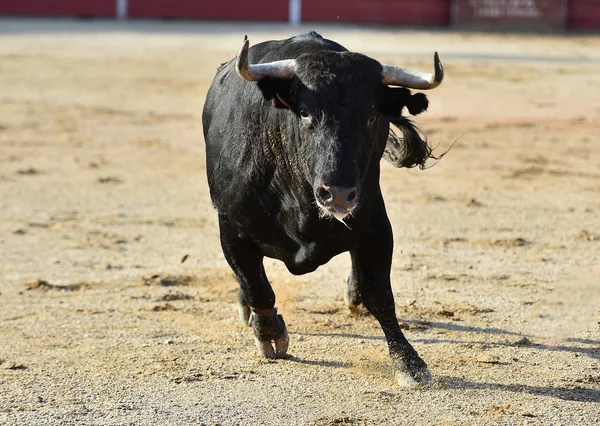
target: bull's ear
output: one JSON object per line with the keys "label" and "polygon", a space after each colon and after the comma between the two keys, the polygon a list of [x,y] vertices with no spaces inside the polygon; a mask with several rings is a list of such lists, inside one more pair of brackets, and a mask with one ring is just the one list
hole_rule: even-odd
{"label": "bull's ear", "polygon": [[426,110],[428,106],[428,101],[426,96],[421,93],[411,94],[410,90],[405,88],[386,88],[384,98],[384,102],[382,110],[382,113],[391,116],[401,116],[402,110],[405,106],[412,115],[417,115]]}
{"label": "bull's ear", "polygon": [[292,80],[277,79],[269,77],[266,77],[257,82],[258,87],[261,91],[265,99],[269,101],[277,108],[281,108],[294,109],[294,104],[295,104],[292,93]]}

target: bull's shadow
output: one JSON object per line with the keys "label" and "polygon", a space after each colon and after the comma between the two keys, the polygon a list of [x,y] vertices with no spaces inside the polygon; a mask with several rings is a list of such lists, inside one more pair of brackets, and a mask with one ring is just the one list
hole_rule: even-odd
{"label": "bull's shadow", "polygon": [[310,360],[299,358],[293,355],[288,354],[285,358],[286,360],[297,363],[306,365],[310,365],[323,367],[336,368],[347,368],[352,367],[352,364],[347,362],[327,361]]}
{"label": "bull's shadow", "polygon": [[[521,384],[513,384],[509,385],[496,383],[469,381],[464,378],[440,375],[436,377],[434,388],[465,390],[465,389],[482,390],[496,390],[520,393],[526,393],[538,396],[549,396],[564,400],[582,402],[600,402],[600,389],[590,388],[579,385],[573,385],[572,387],[536,386]],[[569,338],[565,342],[580,344],[578,346],[550,345],[531,343],[523,347],[531,350],[548,351],[561,351],[573,353],[600,359],[600,341],[591,339]],[[470,326],[465,326],[454,323],[430,322],[430,328],[436,328],[457,331],[472,332],[486,334],[501,334],[513,336],[522,336],[522,334],[495,328],[485,328]],[[417,343],[432,345],[443,343],[450,344],[476,344],[498,346],[502,347],[515,346],[515,343],[505,342],[493,342],[481,340],[472,340],[417,338],[413,335],[411,341]],[[374,340],[385,342],[384,337],[354,333],[303,333],[301,335],[310,336],[325,336],[361,340]],[[290,357],[293,361],[307,364],[331,367],[349,367],[348,363],[303,360],[295,357]],[[419,323],[417,320],[412,323]]]}
{"label": "bull's shadow", "polygon": [[[551,345],[539,343],[531,343],[522,346],[536,350],[542,350],[554,352],[566,352],[579,354],[600,360],[600,340],[573,338],[565,338],[564,342],[577,343],[581,345],[577,346]],[[525,334],[492,327],[479,327],[475,326],[458,324],[455,322],[444,322],[426,321],[427,328],[432,329],[440,329],[449,331],[510,336],[514,338],[525,337]],[[436,338],[419,338],[414,333],[409,340],[424,344],[437,344],[441,343],[456,344],[475,344],[499,346],[499,347],[518,346],[518,344],[509,342],[493,342],[481,340],[468,340]],[[369,335],[365,335],[354,333],[310,333],[302,332],[301,334],[308,336],[330,336],[366,340],[376,340],[385,341],[384,336]],[[422,321],[407,320],[403,321],[411,326],[422,326]]]}
{"label": "bull's shadow", "polygon": [[518,384],[513,384],[509,385],[496,383],[480,382],[471,381],[456,377],[448,376],[437,376],[436,381],[438,386],[445,389],[468,390],[495,390],[519,393],[526,393],[538,396],[549,396],[563,400],[581,402],[591,402],[596,403],[600,402],[600,390],[591,388],[585,388],[577,386],[571,388],[565,387],[555,387],[533,386]]}

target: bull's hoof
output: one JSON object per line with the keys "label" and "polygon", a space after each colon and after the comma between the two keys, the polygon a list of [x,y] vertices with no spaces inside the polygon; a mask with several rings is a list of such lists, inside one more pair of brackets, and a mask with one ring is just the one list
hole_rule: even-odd
{"label": "bull's hoof", "polygon": [[345,304],[349,310],[352,315],[361,315],[361,306],[362,304],[361,299],[358,293],[354,288],[357,285],[352,285],[351,277],[346,278],[346,290],[344,293],[344,300]]}
{"label": "bull's hoof", "polygon": [[255,344],[257,348],[260,355],[266,358],[276,359],[277,358],[283,358],[287,353],[288,348],[289,344],[289,336],[286,328],[283,335],[276,339],[272,340],[262,341],[255,337]]}
{"label": "bull's hoof", "polygon": [[249,306],[239,303],[238,306],[238,312],[240,320],[242,323],[248,326],[251,326],[251,310]]}
{"label": "bull's hoof", "polygon": [[397,365],[398,369],[396,375],[397,382],[400,387],[415,387],[429,384],[432,376],[427,367],[426,363],[419,357],[417,356],[411,358],[406,362],[399,361]]}
{"label": "bull's hoof", "polygon": [[289,337],[285,323],[282,316],[277,314],[277,308],[273,308],[272,310],[264,312],[253,312],[250,319],[255,335],[255,344],[260,355],[267,358],[283,358],[287,353],[289,342]]}
{"label": "bull's hoof", "polygon": [[360,302],[356,302],[351,299],[347,291],[344,294],[344,301],[346,306],[349,310],[352,315],[360,316],[361,312],[361,304]]}

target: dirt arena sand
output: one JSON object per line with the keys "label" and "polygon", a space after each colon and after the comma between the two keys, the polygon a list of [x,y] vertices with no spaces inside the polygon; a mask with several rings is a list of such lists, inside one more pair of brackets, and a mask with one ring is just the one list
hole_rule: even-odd
{"label": "dirt arena sand", "polygon": [[[132,23],[0,20],[0,423],[8,425],[172,425],[195,424],[246,425],[521,425],[595,425],[600,423],[600,104],[600,36],[502,35],[345,27],[186,23]],[[396,240],[392,279],[399,317],[407,336],[429,365],[435,380],[429,388],[402,390],[395,385],[381,329],[371,316],[350,317],[341,300],[350,259],[343,254],[311,275],[293,277],[280,262],[265,262],[291,335],[290,359],[273,361],[258,358],[250,329],[237,322],[236,284],[219,247],[216,214],[211,206],[205,177],[201,114],[204,97],[217,66],[235,55],[245,33],[252,43],[313,30],[379,60],[429,71],[434,49],[439,51],[447,72],[444,84],[429,94],[431,109],[416,120],[440,152],[457,144],[435,167],[425,171],[382,167],[382,185]]]}

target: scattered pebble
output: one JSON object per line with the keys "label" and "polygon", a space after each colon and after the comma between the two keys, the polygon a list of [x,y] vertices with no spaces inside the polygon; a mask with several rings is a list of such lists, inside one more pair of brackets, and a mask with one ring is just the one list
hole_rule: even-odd
{"label": "scattered pebble", "polygon": [[431,322],[423,320],[419,320],[417,321],[416,321],[409,327],[413,330],[425,330],[430,328],[432,324]]}
{"label": "scattered pebble", "polygon": [[22,364],[18,364],[14,362],[10,362],[2,361],[1,363],[0,361],[1,368],[7,370],[26,370],[28,367]]}
{"label": "scattered pebble", "polygon": [[579,238],[585,241],[600,241],[600,236],[593,234],[586,230],[582,230],[579,235]]}
{"label": "scattered pebble", "polygon": [[189,300],[193,298],[193,297],[187,294],[181,292],[175,291],[176,292],[171,292],[163,295],[158,298],[159,301],[166,301],[164,302],[170,301],[185,300]]}
{"label": "scattered pebble", "polygon": [[188,276],[182,276],[172,275],[162,276],[159,274],[155,274],[150,276],[144,277],[141,280],[143,285],[147,285],[174,286],[186,286],[192,281],[192,277]]}
{"label": "scattered pebble", "polygon": [[34,175],[41,174],[42,172],[36,168],[30,167],[31,168],[23,169],[19,169],[17,172],[17,174],[24,175]]}
{"label": "scattered pebble", "polygon": [[123,182],[122,179],[118,178],[119,177],[107,176],[109,177],[104,177],[98,178],[98,182],[104,184],[118,184]]}
{"label": "scattered pebble", "polygon": [[531,242],[523,238],[518,237],[520,238],[508,239],[493,239],[489,241],[489,244],[494,246],[507,247],[520,247],[532,244]]}
{"label": "scattered pebble", "polygon": [[39,279],[38,280],[26,283],[25,288],[26,291],[35,290],[50,291],[48,290],[71,291],[75,291],[80,290],[86,287],[88,285],[85,283],[77,283],[64,285],[60,285],[52,284],[45,280]]}
{"label": "scattered pebble", "polygon": [[483,205],[482,203],[473,198],[467,204],[468,207],[482,207]]}
{"label": "scattered pebble", "polygon": [[429,196],[425,198],[429,201],[436,202],[446,202],[447,200],[445,197],[441,196]]}
{"label": "scattered pebble", "polygon": [[515,346],[528,346],[533,345],[533,342],[529,339],[526,337],[524,337],[516,341],[511,345]]}
{"label": "scattered pebble", "polygon": [[506,274],[501,274],[503,275],[493,275],[490,277],[493,281],[494,280],[502,281],[510,279],[510,275]]}
{"label": "scattered pebble", "polygon": [[161,304],[153,306],[152,311],[156,312],[171,311],[175,311],[178,309],[169,303],[163,303],[165,304]]}
{"label": "scattered pebble", "polygon": [[600,375],[592,376],[594,375],[586,375],[588,376],[578,378],[573,380],[577,383],[583,383],[600,385]]}
{"label": "scattered pebble", "polygon": [[493,405],[489,407],[488,407],[487,411],[492,413],[499,414],[507,414],[510,407],[510,405],[508,404],[504,406],[499,406]]}
{"label": "scattered pebble", "polygon": [[500,364],[500,359],[498,356],[489,354],[481,354],[483,355],[479,355],[476,359],[476,361],[480,363],[493,364]]}

